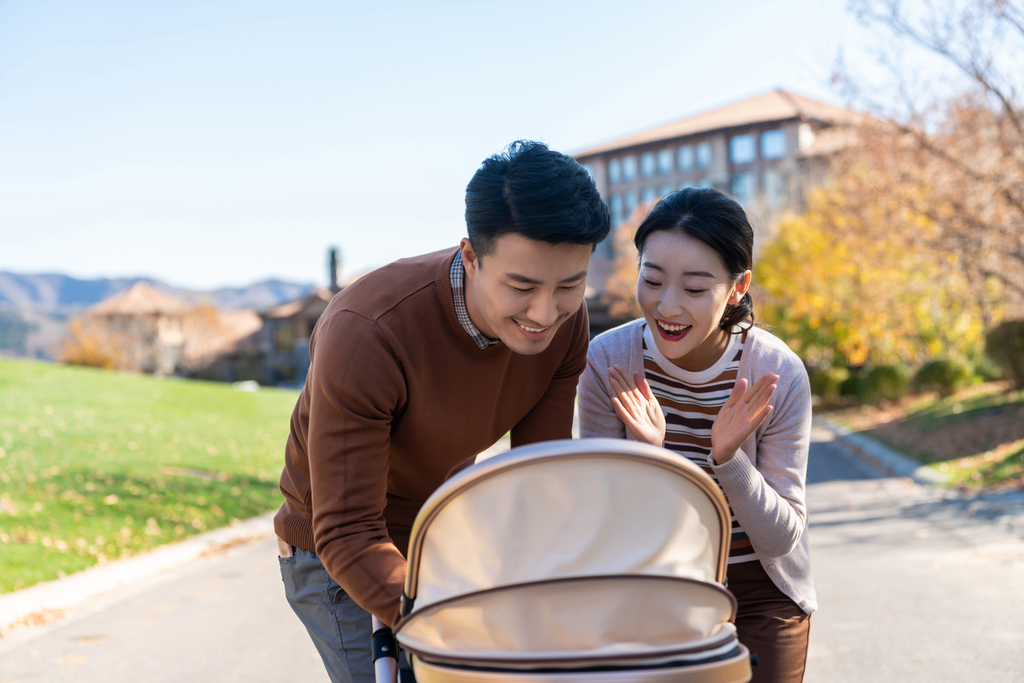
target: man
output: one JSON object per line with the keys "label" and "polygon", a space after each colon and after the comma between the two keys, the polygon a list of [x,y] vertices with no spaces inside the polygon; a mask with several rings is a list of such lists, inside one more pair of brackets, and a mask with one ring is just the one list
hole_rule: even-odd
{"label": "man", "polygon": [[467,235],[456,248],[399,261],[367,274],[335,297],[317,324],[310,341],[311,369],[293,414],[280,487],[286,500],[275,518],[287,598],[315,642],[333,682],[372,681],[370,654],[371,613],[392,626],[398,619],[406,565],[404,557],[414,517],[427,497],[445,480],[509,431],[513,446],[570,437],[577,378],[585,368],[589,335],[584,293],[591,252],[609,231],[609,216],[588,173],[572,159],[535,142],[520,141],[485,161],[466,188]]}

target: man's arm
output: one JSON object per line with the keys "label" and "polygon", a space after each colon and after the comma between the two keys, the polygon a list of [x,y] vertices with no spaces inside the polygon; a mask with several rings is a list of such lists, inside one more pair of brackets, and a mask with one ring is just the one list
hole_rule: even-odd
{"label": "man's arm", "polygon": [[391,419],[407,399],[405,377],[384,333],[375,322],[343,310],[320,322],[311,354],[309,428],[307,442],[311,483],[313,535],[317,553],[331,577],[359,604],[386,623],[393,624],[398,620],[399,601],[405,577],[405,560],[389,538],[383,516],[386,500]]}
{"label": "man's arm", "polygon": [[585,302],[568,323],[572,325],[570,346],[562,363],[556,371],[546,392],[534,407],[511,431],[511,447],[551,440],[571,438],[574,407],[578,380],[586,365],[589,336],[589,320]]}

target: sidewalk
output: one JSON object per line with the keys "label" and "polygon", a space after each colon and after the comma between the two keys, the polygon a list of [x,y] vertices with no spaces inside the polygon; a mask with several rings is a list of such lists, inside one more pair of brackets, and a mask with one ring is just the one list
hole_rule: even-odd
{"label": "sidewalk", "polygon": [[53,623],[75,614],[75,608],[90,599],[117,591],[122,595],[140,581],[182,566],[199,558],[227,548],[265,538],[273,534],[273,516],[276,511],[226,527],[201,534],[177,543],[164,546],[144,554],[95,566],[64,578],[35,585],[26,589],[0,596],[0,637],[21,626],[32,626]]}
{"label": "sidewalk", "polygon": [[956,489],[941,487],[945,480],[943,475],[874,439],[820,417],[814,417],[815,427],[829,431],[852,454],[879,476],[893,476],[909,479],[921,487],[922,491],[935,500],[943,500],[946,508],[968,517],[993,523],[1003,530],[1024,538],[1024,491],[1012,490],[993,492],[962,492]]}

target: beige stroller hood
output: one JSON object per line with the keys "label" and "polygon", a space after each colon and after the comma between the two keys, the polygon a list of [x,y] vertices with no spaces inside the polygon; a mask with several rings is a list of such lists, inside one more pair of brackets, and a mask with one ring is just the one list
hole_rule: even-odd
{"label": "beige stroller hood", "polygon": [[[532,675],[530,671],[613,670],[618,677],[626,666],[657,667],[675,663],[733,660],[741,649],[747,677],[750,669],[731,623],[736,601],[724,586],[730,524],[727,505],[717,485],[697,467],[666,450],[625,440],[588,439],[551,442],[518,448],[471,467],[445,483],[425,504],[413,525],[402,619],[394,631],[402,647],[413,653],[417,680],[512,680],[494,671]],[[699,680],[744,681],[743,674]],[[662,668],[659,680],[698,680],[666,677]]]}

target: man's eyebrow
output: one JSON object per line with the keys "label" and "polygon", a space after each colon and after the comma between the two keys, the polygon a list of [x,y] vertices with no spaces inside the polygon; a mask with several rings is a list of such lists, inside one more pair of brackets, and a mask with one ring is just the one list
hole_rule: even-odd
{"label": "man's eyebrow", "polygon": [[[543,285],[543,282],[526,276],[514,273],[507,273],[505,276],[509,279],[522,284],[539,285]],[[588,271],[582,271],[572,276],[564,279],[559,282],[559,284],[564,284],[580,280],[586,277]]]}
{"label": "man's eyebrow", "polygon": [[[708,271],[687,271],[682,274],[685,276],[695,276],[706,277],[714,279],[716,277]],[[648,261],[643,261],[642,267],[650,268],[664,273],[666,270],[662,267]]]}

